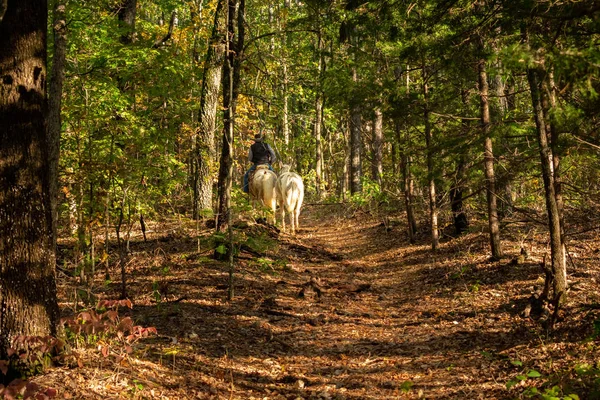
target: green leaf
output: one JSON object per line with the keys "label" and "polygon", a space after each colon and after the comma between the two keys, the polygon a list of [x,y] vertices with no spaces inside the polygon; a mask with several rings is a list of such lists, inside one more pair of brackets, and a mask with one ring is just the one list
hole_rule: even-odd
{"label": "green leaf", "polygon": [[506,388],[509,389],[513,387],[513,386],[517,384],[517,381],[513,380],[511,380],[506,383]]}
{"label": "green leaf", "polygon": [[406,393],[410,391],[414,384],[412,381],[405,381],[400,385],[400,389],[404,392]]}
{"label": "green leaf", "polygon": [[560,397],[550,396],[546,395],[542,395],[542,399],[545,400],[561,400]]}
{"label": "green leaf", "polygon": [[515,366],[523,366],[523,363],[521,361],[517,360],[511,360],[511,364]]}
{"label": "green leaf", "polygon": [[223,243],[216,248],[216,252],[222,255],[226,254],[227,250],[225,245]]}
{"label": "green leaf", "polygon": [[575,366],[574,371],[579,375],[587,375],[591,373],[592,371],[592,366],[586,363],[582,363]]}
{"label": "green leaf", "polygon": [[538,371],[534,370],[530,370],[527,374],[528,377],[533,378],[537,378],[542,376]]}

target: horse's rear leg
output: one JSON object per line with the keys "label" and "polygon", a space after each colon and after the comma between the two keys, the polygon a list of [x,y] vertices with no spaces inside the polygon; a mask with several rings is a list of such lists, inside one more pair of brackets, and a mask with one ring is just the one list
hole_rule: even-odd
{"label": "horse's rear leg", "polygon": [[292,234],[295,234],[296,228],[296,224],[294,214],[296,213],[292,210],[289,215],[290,215],[290,219],[291,229]]}
{"label": "horse's rear leg", "polygon": [[295,229],[299,229],[299,215],[300,211],[297,207],[293,212],[292,215],[293,220],[294,218],[294,225]]}
{"label": "horse's rear leg", "polygon": [[286,229],[285,222],[285,209],[283,205],[280,206],[281,210],[282,226],[283,233]]}
{"label": "horse's rear leg", "polygon": [[277,202],[275,198],[274,197],[271,201],[271,205],[270,205],[272,212],[272,223],[275,227],[276,223],[276,214]]}
{"label": "horse's rear leg", "polygon": [[303,201],[303,193],[300,193],[300,195],[297,201],[295,208],[293,212],[293,217],[295,220],[295,228],[299,230],[299,216],[300,214]]}
{"label": "horse's rear leg", "polygon": [[290,215],[290,220],[291,230],[292,234],[295,234],[296,229],[295,212],[295,211],[293,204],[288,211],[289,217]]}

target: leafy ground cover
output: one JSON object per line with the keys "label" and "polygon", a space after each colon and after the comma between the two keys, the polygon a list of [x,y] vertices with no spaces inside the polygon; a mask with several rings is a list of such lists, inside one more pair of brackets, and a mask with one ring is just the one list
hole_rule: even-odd
{"label": "leafy ground cover", "polygon": [[[571,288],[565,314],[551,331],[537,319],[521,316],[543,273],[540,265],[547,250],[547,236],[530,230],[526,235],[509,226],[503,242],[508,256],[499,262],[490,262],[485,229],[473,226],[468,234],[457,238],[444,237],[439,253],[431,253],[425,234],[417,245],[408,244],[401,215],[376,215],[359,210],[347,211],[332,205],[307,206],[300,221],[304,224],[295,237],[279,233],[272,228],[250,224],[241,229],[257,243],[243,247],[236,262],[235,299],[227,303],[228,265],[210,258],[211,251],[203,239],[199,245],[194,225],[151,224],[147,242],[135,242],[126,268],[131,309],[121,306],[114,327],[127,320],[127,329],[115,329],[111,335],[93,334],[72,347],[68,360],[32,380],[39,386],[57,389],[56,398],[92,399],[121,398],[177,399],[426,399],[599,398],[598,339],[600,316],[598,281],[600,244],[593,229],[579,235],[570,243],[569,277]],[[111,261],[108,270],[99,265],[97,275],[115,280],[97,280],[92,291],[97,300],[116,299],[121,294],[119,265]],[[74,308],[79,279],[60,273],[61,307],[65,316],[73,318],[82,311]],[[522,247],[529,253],[526,259],[517,259]],[[141,327],[157,329],[144,335]],[[70,247],[65,242],[62,247],[66,255]]]}

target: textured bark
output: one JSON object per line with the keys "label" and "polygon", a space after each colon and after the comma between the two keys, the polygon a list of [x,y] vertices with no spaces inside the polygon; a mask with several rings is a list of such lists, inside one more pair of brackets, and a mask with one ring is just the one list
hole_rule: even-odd
{"label": "textured bark", "polygon": [[48,115],[47,127],[48,131],[48,142],[50,185],[50,194],[53,223],[53,243],[56,244],[57,224],[57,208],[59,188],[58,175],[58,171],[60,152],[61,120],[61,103],[64,78],[67,38],[65,12],[65,0],[56,0],[53,12],[53,17],[54,51],[49,84]]}
{"label": "textured bark", "polygon": [[136,16],[137,0],[124,0],[121,4],[118,13],[118,19],[122,30],[121,37],[121,42],[124,44],[130,44],[134,42],[135,38],[135,22]]}
{"label": "textured bark", "polygon": [[[353,194],[362,192],[362,159],[361,155],[362,141],[362,109],[361,105],[355,97],[351,105],[350,124],[350,192]],[[356,69],[353,69],[353,79],[356,84],[358,80]]]}
{"label": "textured bark", "polygon": [[564,262],[564,248],[561,233],[561,215],[559,210],[553,178],[553,161],[551,149],[548,142],[547,130],[542,103],[541,81],[540,75],[544,75],[539,70],[529,68],[527,74],[531,93],[532,103],[536,124],[541,163],[542,175],[545,191],[545,196],[550,234],[551,264],[554,294],[554,301],[557,308],[560,308],[566,300],[566,291],[567,287],[566,272],[566,265]]}
{"label": "textured bark", "polygon": [[[228,0],[227,23],[227,42],[223,73],[223,93],[224,129],[218,183],[218,206],[217,231],[223,232],[228,228],[231,209],[231,195],[233,167],[234,125],[236,101],[239,92],[240,64],[243,57],[243,51],[245,35],[244,23],[245,7],[245,0],[239,0],[239,7],[236,0]],[[237,21],[237,36],[235,28],[236,15],[236,8],[238,12]],[[237,41],[232,40],[237,37]]]}
{"label": "textured bark", "polygon": [[567,254],[565,242],[564,227],[564,202],[562,192],[561,161],[561,152],[559,144],[560,134],[553,123],[550,122],[550,110],[556,106],[556,92],[553,73],[548,71],[546,78],[543,82],[544,89],[542,99],[547,104],[543,107],[547,130],[547,134],[550,138],[550,144],[552,160],[552,174],[555,192],[555,196],[557,205],[561,231],[561,240],[563,245],[563,249],[562,253],[563,257],[562,262],[564,264],[560,269],[566,271],[566,258]]}
{"label": "textured bark", "polygon": [[59,315],[56,297],[55,271],[55,253],[52,241],[52,218],[50,197],[49,166],[45,121],[47,109],[46,92],[46,63],[47,1],[12,0],[7,3],[6,12],[0,24],[0,137],[0,359],[7,357],[7,349],[15,335],[44,335],[55,334]]}
{"label": "textured bark", "polygon": [[374,111],[373,131],[372,142],[372,163],[371,167],[372,179],[379,185],[380,189],[382,185],[383,167],[383,114],[380,107],[376,107]]}
{"label": "textured bark", "polygon": [[212,209],[212,179],[216,154],[215,149],[215,141],[217,110],[222,77],[223,63],[225,53],[224,20],[223,12],[224,8],[224,0],[218,0],[214,18],[213,30],[205,60],[199,114],[199,128],[196,136],[193,179],[193,218],[198,220],[201,209]]}
{"label": "textured bark", "polygon": [[497,260],[503,257],[500,239],[500,232],[497,205],[497,198],[495,177],[494,170],[494,164],[493,145],[492,140],[489,134],[490,130],[490,115],[488,95],[488,87],[486,65],[486,61],[481,59],[478,66],[480,100],[481,108],[481,122],[484,138],[485,136],[484,153],[484,169],[486,180],[488,215],[488,220],[492,258]]}

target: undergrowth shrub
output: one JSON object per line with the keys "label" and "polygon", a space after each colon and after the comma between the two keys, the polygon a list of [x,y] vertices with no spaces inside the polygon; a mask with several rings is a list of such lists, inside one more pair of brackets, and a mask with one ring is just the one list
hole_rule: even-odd
{"label": "undergrowth shrub", "polygon": [[103,300],[98,303],[96,309],[85,310],[73,317],[63,318],[61,323],[70,342],[78,346],[85,345],[95,345],[104,357],[112,356],[117,363],[134,351],[132,345],[141,339],[157,333],[157,328],[135,325],[131,317],[121,317],[118,311],[119,307],[133,308],[130,300]]}
{"label": "undergrowth shrub", "polygon": [[[122,317],[119,313],[119,308],[132,308],[131,300],[104,300],[97,303],[95,308],[86,309],[73,316],[62,318],[60,324],[63,329],[64,337],[60,338],[49,336],[18,336],[13,340],[12,347],[7,350],[8,359],[0,359],[0,399],[10,400],[17,399],[36,399],[43,400],[53,398],[57,396],[58,391],[53,388],[43,388],[33,382],[26,381],[31,377],[42,372],[52,364],[63,364],[73,357],[72,348],[92,347],[97,349],[104,358],[111,358],[118,363],[133,353],[135,343],[141,339],[157,334],[156,328],[136,325],[130,316]],[[77,365],[81,368],[83,364],[80,359],[75,357]]]}

